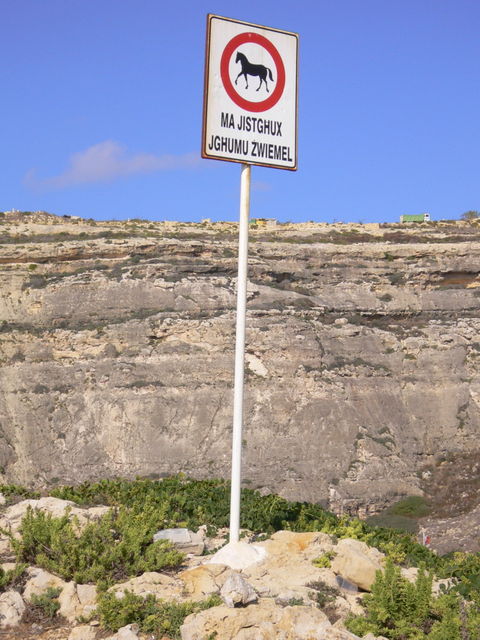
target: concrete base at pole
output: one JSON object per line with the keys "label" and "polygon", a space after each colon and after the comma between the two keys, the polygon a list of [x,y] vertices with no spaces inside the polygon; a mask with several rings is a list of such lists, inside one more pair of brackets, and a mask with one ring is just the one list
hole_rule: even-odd
{"label": "concrete base at pole", "polygon": [[236,570],[241,570],[263,561],[267,555],[266,549],[256,545],[249,544],[245,542],[240,541],[238,542],[230,542],[223,547],[212,556],[205,564],[222,564]]}

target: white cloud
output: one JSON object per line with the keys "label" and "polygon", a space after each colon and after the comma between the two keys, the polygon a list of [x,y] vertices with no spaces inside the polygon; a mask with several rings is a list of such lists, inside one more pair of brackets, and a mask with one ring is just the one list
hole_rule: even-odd
{"label": "white cloud", "polygon": [[132,154],[123,146],[112,140],[106,140],[74,154],[70,157],[68,167],[59,175],[47,178],[39,178],[35,169],[30,170],[26,175],[24,180],[27,185],[34,188],[53,189],[60,189],[81,184],[108,182],[131,175],[176,169],[194,168],[200,164],[201,160],[198,154],[194,152],[182,155],[157,155],[146,153]]}

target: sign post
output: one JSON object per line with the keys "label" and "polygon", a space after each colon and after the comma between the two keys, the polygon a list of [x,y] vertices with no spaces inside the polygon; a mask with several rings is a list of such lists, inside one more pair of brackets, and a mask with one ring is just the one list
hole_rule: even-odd
{"label": "sign post", "polygon": [[297,86],[298,34],[208,14],[207,19],[207,37],[202,140],[202,157],[212,159],[242,163],[241,178],[235,362],[230,515],[230,543],[239,543],[244,370],[245,335],[251,164],[289,170],[297,170]]}
{"label": "sign post", "polygon": [[241,174],[239,240],[238,267],[237,293],[236,336],[235,359],[234,393],[232,448],[231,485],[230,512],[230,542],[239,542],[240,514],[241,465],[243,414],[244,361],[245,343],[247,283],[248,249],[248,235],[250,200],[251,166],[243,163]]}

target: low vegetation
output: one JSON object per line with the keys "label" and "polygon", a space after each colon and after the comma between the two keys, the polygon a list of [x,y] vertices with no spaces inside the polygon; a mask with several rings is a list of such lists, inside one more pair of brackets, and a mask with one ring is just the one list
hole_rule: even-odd
{"label": "low vegetation", "polygon": [[29,510],[23,520],[20,531],[22,539],[13,541],[18,560],[43,567],[67,580],[74,580],[79,583],[95,582],[101,584],[108,584],[149,571],[155,571],[173,568],[179,566],[185,557],[166,541],[152,542],[153,535],[162,525],[164,519],[162,510],[145,504],[142,508],[124,509],[112,509],[97,522],[88,523],[83,529],[75,517],[70,519],[68,513],[58,519],[45,512]]}
{"label": "low vegetation", "polygon": [[478,638],[480,633],[480,610],[475,602],[465,602],[457,592],[445,589],[438,597],[432,596],[432,573],[426,573],[424,567],[420,568],[415,583],[411,583],[401,575],[400,567],[394,565],[391,560],[387,560],[385,572],[377,572],[377,576],[371,592],[364,597],[363,602],[367,615],[352,617],[346,621],[347,629],[360,636],[370,633],[393,640],[465,640]]}
{"label": "low vegetation", "polygon": [[46,617],[52,619],[56,614],[60,608],[60,604],[58,598],[61,592],[61,588],[48,587],[41,595],[33,594],[31,598],[31,603],[34,609],[38,610]]}
{"label": "low vegetation", "polygon": [[417,532],[418,528],[417,520],[428,515],[432,509],[423,497],[419,496],[409,496],[393,505],[377,515],[369,517],[367,520],[368,524],[378,527],[391,528],[408,532],[414,534]]}
{"label": "low vegetation", "polygon": [[27,565],[21,563],[17,563],[15,568],[8,570],[4,570],[0,565],[0,593],[8,589],[15,588],[22,580]]}
{"label": "low vegetation", "polygon": [[[64,487],[53,489],[51,495],[87,506],[102,504],[134,511],[144,509],[146,504],[153,513],[160,514],[158,521],[164,527],[184,526],[194,530],[205,523],[212,534],[218,528],[229,526],[229,483],[223,480],[209,480],[193,481],[180,475],[162,480],[139,479],[134,482],[123,480],[103,480],[97,483],[87,483],[74,487]],[[435,554],[418,543],[411,534],[386,528],[372,526],[362,521],[345,517],[337,517],[317,504],[289,501],[276,495],[261,496],[259,492],[251,489],[242,489],[241,526],[255,533],[270,533],[282,529],[289,529],[293,531],[322,531],[341,538],[348,537],[360,539],[392,556],[398,562],[415,565],[423,561],[430,567],[435,567],[439,561]]]}
{"label": "low vegetation", "polygon": [[[97,614],[105,628],[115,630],[130,622],[137,622],[143,631],[179,638],[179,628],[185,616],[201,607],[212,606],[218,602],[212,598],[201,605],[192,603],[174,604],[149,597],[144,599],[130,593],[119,601],[106,589],[114,583],[147,571],[162,571],[179,568],[184,557],[166,541],[153,542],[153,535],[159,528],[186,527],[194,529],[206,524],[209,536],[229,523],[229,483],[222,480],[192,481],[180,475],[161,480],[141,479],[134,481],[115,479],[53,489],[50,494],[85,506],[106,505],[111,509],[98,520],[83,525],[68,513],[59,519],[30,508],[22,522],[20,540],[12,540],[19,564],[14,572],[0,572],[0,590],[6,589],[20,577],[27,563],[43,567],[67,580],[96,583],[101,593]],[[384,527],[377,527],[360,520],[336,516],[315,504],[288,501],[276,495],[261,496],[256,490],[242,489],[241,526],[260,536],[282,529],[297,531],[323,531],[335,539],[348,537],[360,540],[383,551],[388,559],[386,571],[378,576],[371,594],[365,597],[366,615],[349,619],[349,628],[360,636],[369,632],[394,640],[461,640],[477,638],[480,627],[480,554],[455,553],[441,557],[419,544],[412,533]],[[318,605],[334,617],[334,594],[318,583],[308,585]],[[426,506],[416,498],[398,504],[392,511],[392,516],[411,518],[425,512]],[[0,487],[9,502],[34,495],[19,487]],[[411,585],[400,573],[400,566],[421,566],[416,583]],[[431,597],[432,576],[448,579],[448,587],[437,597]],[[318,567],[328,567],[334,556],[330,552],[313,561]],[[56,599],[51,593],[44,606],[53,611]]]}
{"label": "low vegetation", "polygon": [[141,631],[148,633],[155,633],[157,638],[167,634],[169,638],[180,639],[180,627],[188,615],[223,603],[218,596],[212,596],[201,602],[188,602],[179,603],[163,601],[150,594],[144,598],[127,591],[124,596],[120,599],[112,592],[103,593],[99,599],[97,613],[103,627],[112,631],[116,631],[123,626],[132,623],[137,623]]}

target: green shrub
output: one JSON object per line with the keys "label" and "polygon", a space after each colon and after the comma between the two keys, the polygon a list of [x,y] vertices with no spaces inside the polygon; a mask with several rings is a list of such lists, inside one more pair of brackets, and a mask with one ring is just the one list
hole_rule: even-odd
{"label": "green shrub", "polygon": [[414,585],[401,576],[400,568],[394,565],[392,561],[387,561],[384,572],[378,571],[371,593],[366,595],[363,600],[366,611],[366,617],[354,617],[347,620],[346,625],[349,630],[358,635],[364,635],[370,632],[376,635],[383,635],[388,638],[397,638],[412,639],[423,638],[430,611],[431,599],[432,577],[420,569]]}
{"label": "green shrub", "polygon": [[[50,494],[85,505],[104,504],[142,510],[145,503],[162,511],[162,527],[185,526],[194,530],[205,523],[213,528],[229,527],[230,484],[223,480],[210,480],[192,481],[180,474],[160,481],[149,479],[139,479],[132,481],[117,479],[83,484],[76,487],[55,488]],[[270,533],[282,529],[289,529],[293,531],[322,531],[340,538],[349,537],[361,540],[389,554],[398,562],[416,564],[422,560],[429,567],[437,566],[439,560],[436,555],[417,542],[414,536],[409,533],[371,526],[362,521],[345,517],[339,518],[316,504],[288,501],[276,495],[261,496],[257,490],[241,489],[241,527],[257,533]]]}
{"label": "green shrub", "polygon": [[395,529],[413,534],[417,534],[418,528],[417,519],[425,516],[430,513],[430,507],[423,497],[419,496],[410,496],[399,501],[384,511],[367,519],[368,524],[375,527],[381,527]]}
{"label": "green shrub", "polygon": [[385,572],[377,572],[376,580],[372,587],[372,592],[364,597],[363,601],[366,611],[366,616],[349,617],[346,622],[347,629],[360,636],[372,633],[393,640],[421,640],[425,638],[432,640],[471,640],[478,638],[480,633],[480,609],[473,603],[466,603],[456,592],[445,593],[436,598],[432,596],[432,577],[421,568],[413,585],[402,577],[399,567],[394,566],[391,561],[387,561]]}
{"label": "green shrub", "polygon": [[305,606],[305,603],[302,597],[291,597],[287,602],[287,606]]}
{"label": "green shrub", "polygon": [[27,565],[23,564],[17,564],[14,569],[9,570],[5,571],[0,565],[0,593],[8,589],[15,587],[21,580],[25,572]]}
{"label": "green shrub", "polygon": [[54,618],[61,605],[57,599],[61,592],[61,588],[48,587],[46,591],[39,595],[33,594],[31,599],[31,603],[34,608],[40,609],[43,615],[51,619]]}
{"label": "green shrub", "polygon": [[[80,535],[77,526],[66,517],[59,519],[29,512],[23,524],[23,541],[15,543],[20,561],[40,564],[68,579],[110,583],[116,579],[167,566],[177,566],[181,559],[180,554],[165,545],[152,545],[153,532],[162,528],[184,526],[194,530],[201,525],[209,525],[209,535],[214,535],[216,528],[229,526],[230,484],[223,480],[194,481],[179,475],[161,480],[139,479],[132,481],[117,479],[54,489],[51,494],[83,505],[104,504],[112,506],[112,513],[96,523],[89,524]],[[480,554],[455,554],[442,558],[419,543],[411,533],[344,517],[337,517],[317,504],[290,502],[276,495],[261,496],[256,490],[243,489],[241,495],[241,526],[257,533],[271,533],[282,528],[297,531],[321,531],[339,538],[349,537],[363,541],[385,553],[396,565],[417,566],[421,563],[441,577],[454,577],[458,583],[455,588],[459,595],[480,604]],[[402,515],[389,514],[385,524],[401,519],[416,528],[415,517],[424,512],[424,503],[417,498],[408,498],[390,509]],[[21,487],[3,485],[3,489],[8,501],[32,494]]]}
{"label": "green shrub", "polygon": [[7,506],[24,499],[37,499],[41,496],[38,492],[32,491],[21,486],[13,484],[0,484],[0,493],[5,497]]}
{"label": "green shrub", "polygon": [[454,578],[456,583],[452,588],[453,591],[459,594],[463,597],[473,601],[480,609],[480,553],[474,553],[455,552],[444,556],[438,571],[439,576],[443,578]]}
{"label": "green shrub", "polygon": [[315,558],[312,562],[316,567],[321,568],[331,568],[331,560],[335,557],[336,553],[332,551],[328,551],[323,554],[317,558]]}
{"label": "green shrub", "polygon": [[103,627],[112,631],[116,631],[123,626],[134,622],[139,624],[140,630],[146,633],[158,634],[158,638],[165,634],[174,639],[180,639],[180,627],[187,616],[193,613],[221,604],[219,596],[212,596],[201,602],[188,602],[178,603],[159,600],[151,593],[144,598],[127,591],[122,598],[117,598],[115,593],[109,592],[101,594],[98,600],[97,614]]}
{"label": "green shrub", "polygon": [[80,532],[77,518],[69,519],[69,514],[56,518],[47,513],[29,510],[22,521],[20,531],[22,539],[13,542],[19,559],[41,566],[67,579],[81,583],[105,581],[109,582],[116,581],[148,571],[155,571],[176,567],[182,562],[184,556],[173,548],[168,541],[152,541],[153,534],[161,525],[162,514],[146,504],[141,512],[125,508],[113,509],[98,521],[89,523]]}
{"label": "green shrub", "polygon": [[[60,498],[74,501],[79,504],[99,504],[132,506],[140,506],[146,499],[152,504],[165,506],[166,519],[165,526],[187,526],[193,529],[203,524],[208,524],[219,528],[228,526],[230,509],[230,487],[228,482],[223,480],[211,480],[191,481],[180,475],[160,481],[139,479],[134,482],[123,480],[106,480],[93,484],[85,483],[77,487],[67,487],[55,489],[50,494]],[[292,528],[297,529],[305,521],[303,514],[305,507],[309,510],[308,522],[311,527],[313,521],[319,524],[331,515],[317,505],[307,505],[297,502],[290,502],[276,495],[261,496],[258,492],[250,489],[243,489],[241,499],[241,527],[257,532],[273,532],[282,528]]]}

